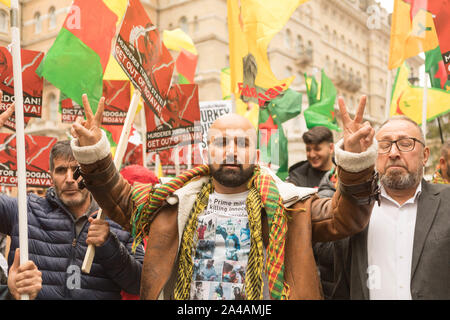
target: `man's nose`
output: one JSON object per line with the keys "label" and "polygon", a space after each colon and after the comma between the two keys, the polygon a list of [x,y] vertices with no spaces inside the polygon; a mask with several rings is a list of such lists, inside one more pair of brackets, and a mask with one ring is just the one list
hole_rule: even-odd
{"label": "man's nose", "polygon": [[75,183],[76,181],[73,176],[74,175],[74,171],[72,169],[68,169],[66,173],[66,178],[65,176],[66,183]]}
{"label": "man's nose", "polygon": [[400,155],[400,150],[398,148],[396,143],[393,143],[390,150],[388,156],[389,154],[389,157],[393,158],[401,156]]}

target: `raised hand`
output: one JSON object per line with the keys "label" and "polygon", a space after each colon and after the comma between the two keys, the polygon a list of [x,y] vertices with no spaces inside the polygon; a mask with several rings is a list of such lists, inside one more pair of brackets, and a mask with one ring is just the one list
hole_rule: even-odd
{"label": "raised hand", "polygon": [[103,116],[105,98],[103,97],[100,99],[97,110],[95,116],[93,113],[89,103],[87,95],[84,93],[82,97],[83,107],[85,111],[86,121],[80,117],[72,124],[71,133],[75,138],[78,138],[79,146],[86,146],[95,145],[101,139],[102,135],[101,129],[100,129]]}
{"label": "raised hand", "polygon": [[361,96],[360,102],[356,111],[355,118],[352,120],[349,115],[346,108],[345,103],[342,97],[338,97],[338,103],[339,107],[342,117],[344,128],[344,150],[350,152],[356,153],[360,153],[365,151],[371,146],[375,132],[368,121],[362,123],[364,111],[367,99],[367,96]]}
{"label": "raised hand", "polygon": [[[11,117],[14,112],[15,108],[15,104],[13,102],[10,107],[0,115],[0,128],[3,127],[7,120]],[[2,101],[3,92],[0,89],[0,101]]]}

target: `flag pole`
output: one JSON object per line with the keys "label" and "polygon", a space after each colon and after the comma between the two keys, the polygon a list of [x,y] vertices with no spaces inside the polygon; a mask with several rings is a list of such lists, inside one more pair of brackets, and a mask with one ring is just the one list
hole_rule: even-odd
{"label": "flag pole", "polygon": [[[28,233],[27,210],[26,187],[25,141],[24,128],[24,117],[23,100],[22,77],[21,52],[19,17],[19,11],[18,0],[11,0],[11,7],[10,16],[11,22],[12,44],[13,69],[14,81],[15,111],[16,129],[17,159],[17,170],[18,192],[18,206],[19,230],[20,266],[28,261]],[[21,294],[21,300],[29,300],[28,294]]]}
{"label": "flag pole", "polygon": [[386,93],[385,112],[385,118],[387,121],[388,117],[389,119],[391,102],[392,88],[392,82],[391,73],[389,69],[388,68],[387,75],[387,80]]}
{"label": "flag pole", "polygon": [[143,147],[142,155],[143,159],[143,167],[146,167],[146,150],[147,142],[146,123],[145,110],[145,106],[143,105],[140,112],[141,127],[141,131]]}
{"label": "flag pole", "polygon": [[[141,94],[139,90],[134,90],[134,91],[127,114],[115,154],[114,159],[114,163],[118,171],[119,170],[127,147],[132,125],[133,124]],[[83,262],[82,267],[83,272],[89,274],[95,254],[95,245],[89,245],[86,252]],[[103,219],[102,210],[100,209],[97,215],[96,219]]]}
{"label": "flag pole", "polygon": [[424,79],[423,92],[423,97],[422,116],[422,131],[425,139],[426,141],[427,125],[427,98],[428,82],[426,77],[426,73],[425,68],[423,68],[422,77]]}

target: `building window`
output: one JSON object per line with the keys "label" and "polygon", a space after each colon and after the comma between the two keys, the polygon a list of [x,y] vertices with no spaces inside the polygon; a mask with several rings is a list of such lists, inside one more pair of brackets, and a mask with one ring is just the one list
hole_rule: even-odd
{"label": "building window", "polygon": [[330,33],[328,25],[326,25],[324,30],[325,32],[325,42],[326,40],[329,44],[330,40]]}
{"label": "building window", "polygon": [[189,32],[189,28],[187,18],[184,16],[182,16],[179,20],[179,26],[184,32],[188,34]]}
{"label": "building window", "polygon": [[303,38],[299,35],[298,34],[296,41],[296,49],[299,54],[302,54],[304,51],[304,47]]}
{"label": "building window", "polygon": [[49,29],[55,29],[57,26],[57,22],[55,8],[53,7],[52,6],[49,10]]}
{"label": "building window", "polygon": [[[198,18],[196,15],[194,18],[194,33],[198,32],[199,28]],[[228,31],[228,28],[227,29]]]}
{"label": "building window", "polygon": [[58,101],[56,96],[54,93],[50,93],[48,97],[49,113],[50,111],[49,118],[52,121],[57,121],[59,113],[58,112]]}
{"label": "building window", "polygon": [[290,29],[287,29],[285,33],[285,39],[284,37],[285,47],[290,48],[291,48],[292,36]]}
{"label": "building window", "polygon": [[42,32],[42,25],[41,14],[38,12],[36,12],[34,16],[35,30],[35,34],[38,34]]}
{"label": "building window", "polygon": [[334,30],[333,33],[333,37],[332,42],[335,47],[339,46],[338,45],[338,38],[336,30]]}
{"label": "building window", "polygon": [[4,10],[0,10],[0,32],[8,33],[8,15]]}

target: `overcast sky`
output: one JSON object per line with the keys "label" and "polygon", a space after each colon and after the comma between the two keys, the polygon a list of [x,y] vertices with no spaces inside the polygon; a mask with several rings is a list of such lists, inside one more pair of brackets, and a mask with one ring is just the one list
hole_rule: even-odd
{"label": "overcast sky", "polygon": [[393,10],[393,6],[394,0],[378,0],[378,1],[383,7],[387,9],[387,11],[391,13]]}

